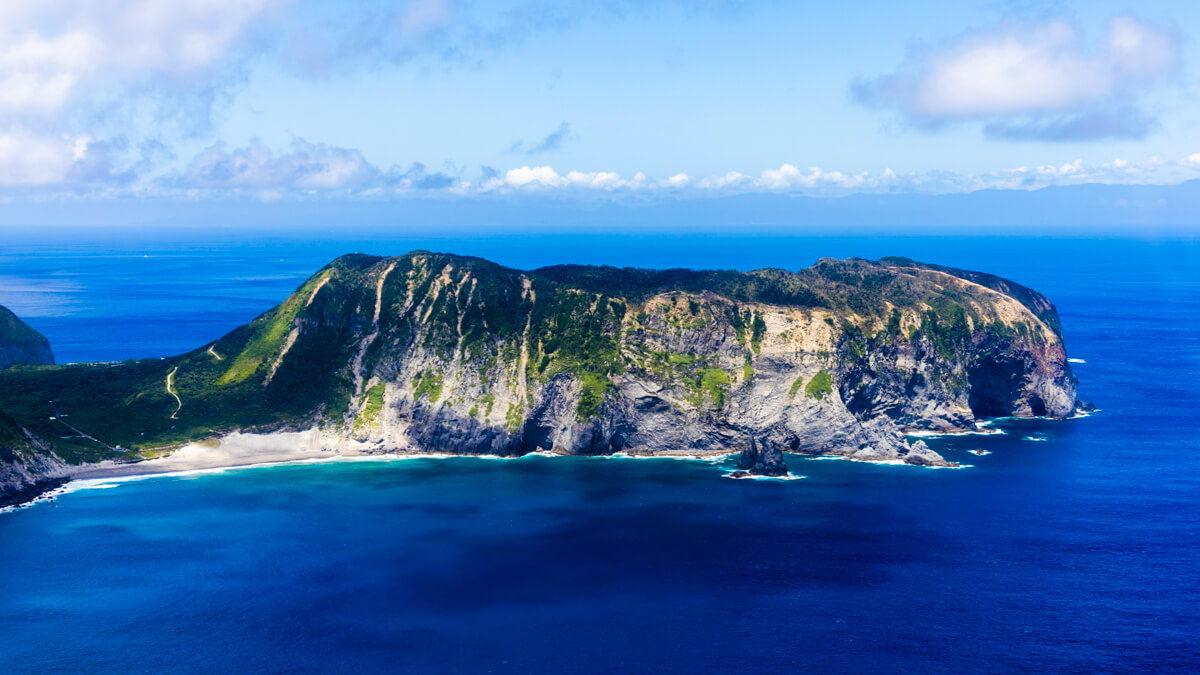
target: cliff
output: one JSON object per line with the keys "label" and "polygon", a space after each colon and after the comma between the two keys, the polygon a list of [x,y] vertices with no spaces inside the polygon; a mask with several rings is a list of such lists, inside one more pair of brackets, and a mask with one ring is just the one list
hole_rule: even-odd
{"label": "cliff", "polygon": [[65,482],[71,468],[57,456],[50,444],[36,437],[10,417],[0,412],[0,507],[23,502]]}
{"label": "cliff", "polygon": [[22,321],[7,308],[0,306],[0,369],[5,369],[17,363],[36,364],[54,364],[54,358],[47,339]]}
{"label": "cliff", "polygon": [[1068,366],[1055,307],[1037,292],[994,276],[891,258],[878,261],[825,259],[796,273],[773,269],[749,272],[627,269],[565,265],[521,272],[472,257],[416,252],[391,259],[349,254],[324,267],[282,304],[214,343],[175,358],[102,365],[16,369],[0,374],[0,406],[41,437],[58,438],[65,412],[78,435],[55,443],[55,452],[69,462],[154,455],[186,442],[231,432],[319,428],[326,446],[381,452],[430,452],[512,455],[539,450],[571,454],[724,453],[744,450],[751,438],[767,449],[929,465],[946,464],[938,454],[905,438],[906,430],[973,430],[978,416],[1069,416],[1075,408],[1075,379]]}

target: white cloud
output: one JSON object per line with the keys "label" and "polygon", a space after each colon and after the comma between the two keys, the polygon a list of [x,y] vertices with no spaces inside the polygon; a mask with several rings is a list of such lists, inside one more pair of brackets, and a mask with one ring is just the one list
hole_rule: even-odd
{"label": "white cloud", "polygon": [[137,0],[126,2],[50,0],[7,0],[0,9],[0,109],[11,114],[44,115],[58,113],[69,105],[86,100],[90,84],[99,87],[125,86],[151,75],[175,79],[203,73],[220,65],[246,35],[253,23],[290,0]]}
{"label": "white cloud", "polygon": [[696,187],[701,190],[722,190],[724,189],[752,185],[754,181],[751,177],[736,171],[732,171],[722,175],[705,177],[700,179],[696,182]]}
{"label": "white cloud", "polygon": [[1067,109],[1083,101],[1091,102],[1105,94],[1112,86],[1109,69],[1103,64],[1081,57],[1077,35],[1071,27],[1062,21],[1036,27],[1029,33],[1004,33],[972,37],[931,61],[928,72],[914,84],[911,102],[915,114],[932,119],[972,118],[983,115]]}
{"label": "white cloud", "polygon": [[[106,195],[128,194],[201,197],[240,194],[275,200],[301,197],[386,199],[417,195],[471,197],[515,194],[560,195],[585,198],[589,195],[642,195],[646,197],[689,197],[763,193],[832,197],[854,194],[908,193],[927,194],[960,193],[983,189],[1036,189],[1047,186],[1086,183],[1168,183],[1185,178],[1183,167],[1200,168],[1200,152],[1167,164],[1158,155],[1139,160],[1120,158],[1092,165],[1081,159],[972,174],[944,171],[899,173],[887,168],[880,172],[849,172],[785,163],[753,175],[736,171],[699,177],[680,172],[658,180],[638,171],[631,178],[612,171],[557,170],[552,166],[520,166],[500,173],[485,167],[479,180],[467,180],[459,168],[447,165],[442,171],[430,171],[420,162],[383,171],[370,163],[357,150],[310,143],[298,138],[280,152],[256,140],[246,146],[231,149],[219,143],[202,150],[181,169],[156,177],[147,170],[170,158],[162,144],[144,144],[132,150],[127,144],[98,141],[87,135],[49,135],[24,132],[0,134],[0,188],[36,188],[42,192]],[[139,153],[137,162],[128,158]]]}
{"label": "white cloud", "polygon": [[686,186],[691,182],[692,178],[686,173],[680,172],[669,177],[663,182],[667,187],[676,188],[681,188]]}
{"label": "white cloud", "polygon": [[505,189],[518,189],[537,190],[571,188],[583,190],[599,190],[610,191],[622,189],[637,189],[649,186],[645,173],[639,172],[630,179],[623,178],[619,173],[607,171],[589,172],[571,170],[563,176],[550,166],[533,167],[524,166],[506,171],[502,179],[494,178],[481,184],[481,190],[490,191]]}
{"label": "white cloud", "polygon": [[1114,68],[1121,77],[1145,77],[1154,78],[1172,69],[1177,61],[1178,37],[1173,33],[1141,22],[1129,15],[1115,17],[1110,23],[1106,44],[1109,58]]}
{"label": "white cloud", "polygon": [[43,186],[67,182],[74,166],[87,159],[88,146],[94,141],[88,136],[41,136],[20,132],[0,134],[0,186]]}
{"label": "white cloud", "polygon": [[546,166],[532,168],[524,166],[507,171],[503,180],[503,184],[515,188],[523,188],[528,187],[539,188],[562,187],[569,184],[568,180],[559,175],[552,167]]}
{"label": "white cloud", "polygon": [[[1130,106],[1130,93],[1150,86],[1173,71],[1179,61],[1177,36],[1173,31],[1147,24],[1127,14],[1111,19],[1099,50],[1088,49],[1075,26],[1062,19],[1031,25],[1011,23],[999,27],[971,32],[936,48],[914,51],[898,73],[854,86],[854,93],[864,102],[897,108],[911,121],[923,127],[970,120],[1022,122],[1014,129],[992,125],[988,136],[1013,140],[1081,140],[1110,136],[1145,136],[1154,121]],[[1087,116],[1076,122],[1074,115]]]}
{"label": "white cloud", "polygon": [[1064,164],[1059,166],[1050,165],[1040,166],[1037,168],[1037,172],[1044,175],[1059,176],[1064,176],[1072,174],[1077,174],[1083,170],[1083,163],[1081,159],[1078,159],[1073,162]]}
{"label": "white cloud", "polygon": [[[0,4],[0,184],[82,189],[89,180],[93,189],[107,189],[115,179],[132,180],[134,167],[145,169],[147,158],[137,158],[123,136],[140,101],[149,105],[138,110],[189,125],[208,117],[207,89],[232,54],[242,45],[254,24],[287,0],[7,0]],[[131,166],[118,177],[114,166],[123,162]],[[157,96],[164,88],[178,94],[177,98]],[[196,109],[187,108],[195,100],[203,103]],[[109,141],[97,141],[92,136],[109,136]]]}

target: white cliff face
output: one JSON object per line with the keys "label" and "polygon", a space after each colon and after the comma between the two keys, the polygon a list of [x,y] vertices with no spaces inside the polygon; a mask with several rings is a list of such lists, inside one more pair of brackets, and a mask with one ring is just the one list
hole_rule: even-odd
{"label": "white cliff face", "polygon": [[[922,324],[919,311],[901,311],[895,335],[853,314],[732,300],[711,292],[666,292],[636,302],[620,297],[621,310],[608,314],[614,299],[578,290],[579,321],[599,317],[611,342],[614,355],[608,372],[598,376],[554,368],[556,353],[545,344],[556,336],[533,327],[538,298],[527,277],[514,278],[513,296],[521,298],[520,330],[477,355],[463,349],[463,320],[479,283],[468,270],[440,267],[424,298],[413,299],[411,272],[397,320],[405,337],[392,342],[395,351],[383,351],[369,373],[357,372],[353,376],[385,386],[383,413],[367,424],[346,423],[355,428],[339,438],[383,451],[514,454],[541,450],[569,454],[738,452],[754,437],[791,452],[840,455],[866,461],[900,461],[933,466],[947,463],[923,444],[910,446],[903,433],[909,430],[965,431],[974,429],[973,403],[1005,400],[1005,414],[1066,414],[1074,407],[1074,384],[1058,346],[1031,351],[1020,339],[1004,340],[980,330],[959,350],[948,354],[927,337],[904,337]],[[437,326],[429,323],[433,306],[450,303],[460,307],[453,349],[438,348]],[[1026,320],[1041,331],[1041,321],[1007,297],[998,307],[981,307],[981,316]],[[590,391],[598,400],[590,407],[584,403]],[[972,399],[973,383],[983,392]]]}

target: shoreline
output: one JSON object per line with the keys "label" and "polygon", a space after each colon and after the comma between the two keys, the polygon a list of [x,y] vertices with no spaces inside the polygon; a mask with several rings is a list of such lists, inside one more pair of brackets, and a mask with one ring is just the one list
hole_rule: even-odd
{"label": "shoreline", "polygon": [[[52,499],[71,490],[71,484],[84,481],[102,481],[109,478],[134,479],[290,464],[317,463],[342,460],[384,460],[466,458],[505,460],[534,456],[547,457],[570,456],[565,454],[545,451],[513,456],[391,451],[379,452],[364,444],[340,442],[331,448],[326,446],[319,430],[315,428],[306,431],[259,434],[236,432],[221,438],[219,444],[191,443],[168,455],[134,462],[118,462],[110,460],[84,466],[69,475],[39,482],[0,504],[0,515]],[[616,459],[666,459],[717,464],[738,452],[734,451],[698,451],[626,452],[589,457]],[[1089,412],[1078,412],[1067,418],[992,418],[980,421],[981,430],[961,432],[934,432],[928,436],[999,435],[1005,431],[986,429],[994,422],[1009,419],[1042,419],[1055,421],[1088,417]],[[837,460],[886,465],[909,465],[899,460],[863,460],[835,454],[805,456],[805,460]],[[920,468],[970,468],[969,463],[956,466]],[[907,431],[906,436],[920,436]]]}
{"label": "shoreline", "polygon": [[323,447],[319,432],[314,429],[302,432],[276,432],[268,434],[255,434],[235,433],[221,438],[216,446],[193,442],[165,456],[133,462],[118,462],[109,460],[89,465],[70,476],[74,479],[106,478],[136,475],[154,475],[187,471],[242,467],[344,456],[352,456],[369,454],[350,450],[330,450]]}

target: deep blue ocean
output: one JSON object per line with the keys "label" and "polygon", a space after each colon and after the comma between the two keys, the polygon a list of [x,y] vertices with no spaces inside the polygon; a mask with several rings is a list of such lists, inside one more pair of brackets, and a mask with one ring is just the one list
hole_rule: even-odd
{"label": "deep blue ocean", "polygon": [[32,232],[0,242],[0,300],[49,337],[61,363],[163,356],[200,346],[272,306],[333,256],[350,251],[398,255],[416,247],[479,255],[519,268],[564,262],[729,268],[804,267],[821,257],[898,255],[996,273],[1045,292],[1059,307],[1082,398],[1102,409],[1085,420],[996,422],[1005,435],[932,439],[934,449],[972,467],[950,471],[787,457],[800,481],[729,481],[719,465],[689,461],[572,458],[375,460],[265,467],[107,483],[0,516],[0,673],[461,672],[1087,672],[1200,671],[1200,244],[1109,239],[623,235],[407,237],[375,232],[288,236],[242,233],[117,236],[82,230],[70,236]]}

